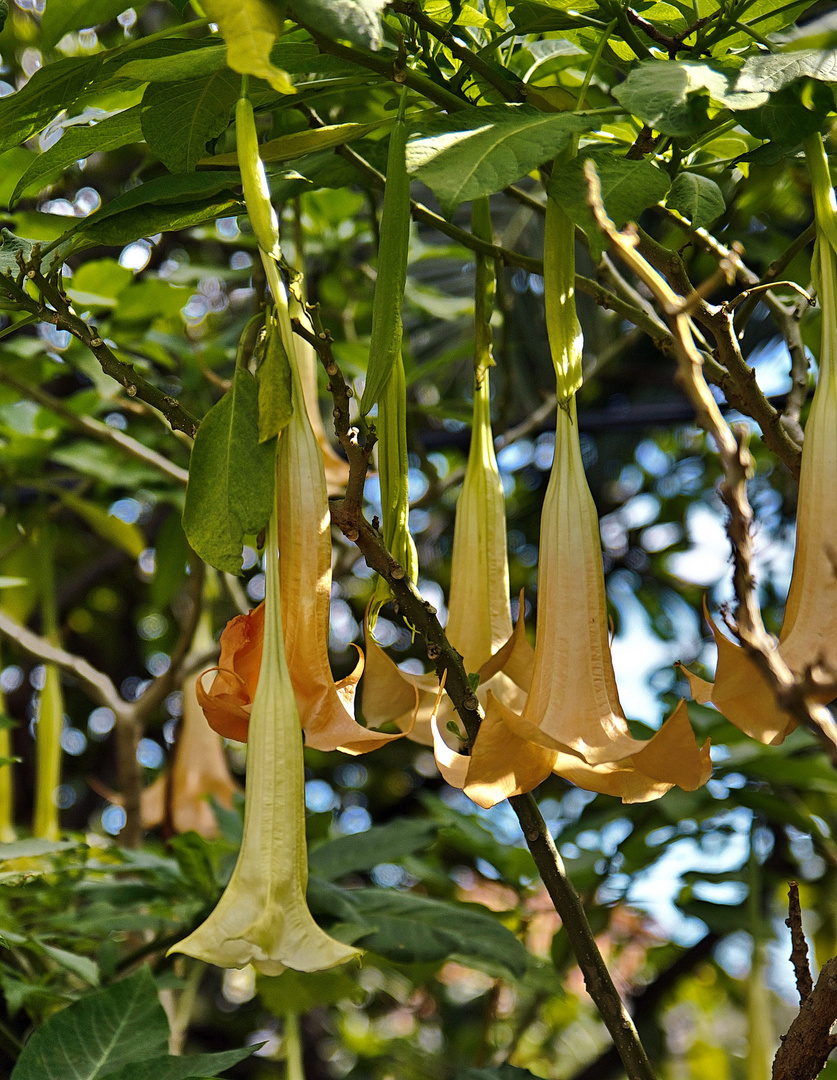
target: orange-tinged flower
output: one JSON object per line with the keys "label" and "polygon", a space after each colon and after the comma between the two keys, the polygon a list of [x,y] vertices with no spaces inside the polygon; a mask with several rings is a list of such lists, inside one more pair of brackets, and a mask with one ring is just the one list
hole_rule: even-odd
{"label": "orange-tinged flower", "polygon": [[266,550],[266,584],[264,657],[251,710],[243,836],[239,855],[229,883],[214,910],[198,928],[169,952],[180,952],[222,967],[242,967],[249,963],[266,975],[276,975],[287,967],[303,971],[325,970],[356,956],[358,951],[333,939],[316,924],[306,903],[307,867],[305,824],[303,748],[295,697],[285,657],[277,559],[277,524],[275,510],[268,527]]}
{"label": "orange-tinged flower", "polygon": [[193,675],[185,679],[183,685],[183,711],[171,767],[142,793],[141,808],[142,823],[147,829],[159,825],[166,817],[166,801],[170,799],[172,826],[177,834],[193,830],[207,838],[217,836],[218,826],[209,798],[214,797],[222,807],[231,808],[234,793],[240,790],[229,770],[220,737],[205,722],[196,694],[199,676]]}
{"label": "orange-tinged flower", "polygon": [[[837,212],[821,137],[817,134],[806,140],[805,148],[812,181],[818,235],[815,256],[815,270],[822,313],[822,332],[818,380],[805,429],[797,509],[796,544],[791,582],[778,646],[779,653],[794,675],[800,675],[809,667],[823,669],[831,682],[837,672],[837,574],[835,570],[837,519],[837,284]],[[726,718],[750,736],[766,744],[780,744],[798,722],[780,706],[757,665],[743,647],[731,641],[709,619],[719,653],[714,682],[708,682],[686,671],[694,698],[702,703],[712,702]],[[812,696],[819,704],[827,704],[834,695],[828,690]]]}
{"label": "orange-tinged flower", "polygon": [[[399,737],[401,733],[387,734],[363,727],[354,719],[354,695],[363,667],[362,657],[353,673],[335,684],[328,658],[328,628],[331,575],[331,539],[326,484],[322,455],[302,400],[301,386],[292,358],[294,414],[280,437],[277,452],[277,488],[280,588],[286,657],[307,745],[322,751],[338,749],[350,754],[365,753]],[[199,698],[210,725],[227,737],[245,741],[261,661],[265,615],[264,604],[248,614],[235,617],[222,632],[219,668],[208,694],[201,686]]]}
{"label": "orange-tinged flower", "polygon": [[458,754],[444,742],[439,720],[432,722],[437,760],[444,776],[482,806],[490,806],[508,796],[530,791],[553,772],[587,789],[620,796],[626,803],[655,799],[675,785],[691,791],[706,782],[711,772],[708,743],[699,751],[682,702],[658,732],[648,741],[632,738],[619,699],[609,650],[606,600],[597,515],[584,472],[576,419],[575,394],[581,375],[581,337],[574,304],[574,235],[571,223],[550,198],[548,205],[545,259],[547,290],[547,315],[558,396],[554,458],[541,518],[536,647],[532,652],[520,622],[507,646],[483,667],[484,678],[504,679],[527,695],[520,711],[489,689],[485,716],[469,756]]}

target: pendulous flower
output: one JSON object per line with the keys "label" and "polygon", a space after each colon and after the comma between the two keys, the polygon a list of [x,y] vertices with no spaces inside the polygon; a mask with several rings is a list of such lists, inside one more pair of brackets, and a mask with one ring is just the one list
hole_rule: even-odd
{"label": "pendulous flower", "polygon": [[306,903],[307,867],[305,824],[303,748],[295,696],[285,656],[279,576],[277,515],[275,509],[268,527],[266,545],[266,590],[264,632],[264,655],[250,715],[244,826],[241,848],[230,881],[212,913],[192,934],[171,949],[222,967],[242,967],[249,963],[266,975],[276,975],[287,967],[302,971],[327,969],[358,955],[357,950],[334,940],[315,923]]}
{"label": "pendulous flower", "polygon": [[[809,668],[822,671],[832,685],[837,671],[837,543],[834,536],[837,525],[837,272],[837,208],[821,137],[818,133],[805,140],[805,152],[812,183],[817,234],[814,267],[822,313],[822,330],[818,380],[805,428],[797,508],[796,544],[791,581],[777,649],[791,671],[799,677]],[[726,718],[750,736],[766,744],[779,745],[798,724],[779,704],[757,665],[743,647],[731,641],[710,621],[718,651],[715,679],[710,683],[684,669],[696,701],[713,703]],[[830,688],[811,696],[817,703],[826,704],[835,696]]]}

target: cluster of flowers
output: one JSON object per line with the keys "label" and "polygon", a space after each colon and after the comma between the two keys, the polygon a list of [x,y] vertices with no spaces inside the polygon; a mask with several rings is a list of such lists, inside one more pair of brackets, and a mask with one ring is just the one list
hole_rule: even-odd
{"label": "cluster of flowers", "polygon": [[[230,622],[222,635],[220,664],[209,691],[198,681],[197,696],[210,725],[222,736],[249,742],[244,837],[233,876],[215,911],[176,950],[224,966],[252,965],[270,975],[286,966],[306,971],[328,968],[357,953],[329,937],[314,922],[305,902],[306,867],[301,730],[309,747],[361,755],[404,735],[432,746],[442,776],[483,808],[532,789],[553,772],[584,788],[638,803],[657,798],[674,786],[693,791],[710,776],[709,746],[698,747],[682,700],[650,741],[633,739],[619,701],[609,648],[606,603],[597,514],[585,477],[576,422],[575,394],[581,383],[581,335],[575,313],[573,227],[550,199],[545,250],[547,316],[558,394],[554,461],[542,511],[535,647],[528,643],[522,616],[512,628],[503,494],[492,443],[487,365],[477,369],[471,449],[456,515],[447,634],[469,671],[478,673],[484,718],[469,753],[462,753],[449,702],[440,703],[435,676],[404,674],[366,632],[366,654],[350,677],[334,682],[327,653],[331,563],[331,537],[323,452],[304,402],[300,373],[314,362],[289,332],[282,337],[293,368],[293,418],[278,441],[276,503],[266,540],[266,596],[263,606]],[[816,660],[827,663],[837,637],[837,583],[824,524],[835,519],[837,448],[833,317],[837,309],[837,248],[823,229],[818,249],[821,296],[825,313],[820,377],[806,432],[793,580],[779,650],[795,673]],[[743,650],[716,631],[720,659],[714,684],[689,675],[696,700],[713,702],[744,731],[764,742],[781,742],[795,722],[779,708],[758,670]],[[363,718],[365,727],[354,718],[355,692],[363,673]],[[834,213],[830,184],[817,216]]]}

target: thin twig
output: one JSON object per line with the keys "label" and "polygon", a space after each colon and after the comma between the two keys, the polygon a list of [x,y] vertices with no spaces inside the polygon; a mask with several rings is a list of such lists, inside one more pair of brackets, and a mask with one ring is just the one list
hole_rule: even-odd
{"label": "thin twig", "polygon": [[76,315],[66,294],[57,286],[46,279],[40,271],[37,244],[29,260],[21,263],[26,278],[34,284],[40,294],[40,299],[30,296],[23,286],[23,278],[19,282],[10,274],[0,275],[0,294],[13,301],[19,309],[26,310],[40,319],[70,333],[91,351],[104,372],[122,385],[130,398],[139,398],[164,415],[173,429],[194,437],[200,422],[173,397],[166,394],[136,372],[133,365],[119,360],[100,336],[96,328],[89,325]]}
{"label": "thin twig", "polygon": [[789,927],[791,934],[791,952],[790,959],[794,969],[796,983],[801,1005],[808,999],[813,991],[813,982],[808,957],[808,948],[803,929],[798,886],[797,881],[790,881],[789,886],[789,916],[785,921],[785,925]]}
{"label": "thin twig", "polygon": [[80,434],[107,445],[112,445],[128,456],[163,473],[181,486],[185,486],[188,478],[188,471],[179,467],[157,452],[146,447],[139,441],[91,417],[76,413],[60,400],[42,389],[20,380],[6,369],[0,369],[0,381],[15,389],[21,394],[57,415]]}
{"label": "thin twig", "polygon": [[747,446],[747,432],[743,429],[734,432],[724,418],[707,385],[702,368],[702,359],[694,341],[690,317],[685,312],[689,304],[688,297],[680,296],[640,252],[641,238],[632,226],[620,234],[606,214],[601,198],[601,190],[593,162],[586,162],[585,169],[591,206],[597,222],[629,269],[651,290],[665,313],[676,341],[680,380],[694,410],[697,422],[713,439],[717,447],[723,475],[719,493],[729,512],[727,531],[732,548],[734,589],[737,601],[735,631],[743,647],[754,660],[766,679],[778,704],[813,732],[833,763],[837,768],[837,725],[830,711],[810,698],[806,678],[798,679],[788,667],[764,626],[752,575],[753,533],[753,513],[747,497],[746,482],[753,470],[753,462]]}

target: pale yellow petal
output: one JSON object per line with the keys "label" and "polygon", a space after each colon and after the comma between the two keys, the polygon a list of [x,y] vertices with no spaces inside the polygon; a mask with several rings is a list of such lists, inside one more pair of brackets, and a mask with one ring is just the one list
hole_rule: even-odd
{"label": "pale yellow petal", "polygon": [[696,700],[702,703],[709,701],[733,724],[749,736],[763,743],[773,745],[781,744],[789,733],[797,726],[797,721],[777,704],[775,695],[758,666],[743,647],[728,639],[707,614],[718,651],[715,680],[710,684],[684,669]]}
{"label": "pale yellow petal", "polygon": [[451,578],[446,631],[448,640],[462,654],[466,672],[476,672],[511,636],[512,628],[510,611],[505,508],[505,498],[494,451],[490,417],[489,374],[486,368],[475,391],[471,443],[465,477],[457,503],[451,569]]}

